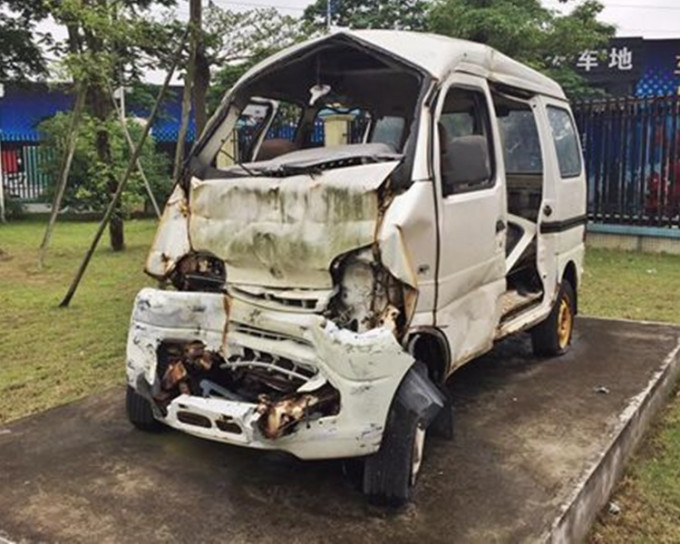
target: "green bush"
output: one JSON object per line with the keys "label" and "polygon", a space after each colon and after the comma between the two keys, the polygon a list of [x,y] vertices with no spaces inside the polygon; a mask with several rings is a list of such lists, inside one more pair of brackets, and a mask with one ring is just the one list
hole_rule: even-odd
{"label": "green bush", "polygon": [[[110,196],[107,188],[110,170],[116,180],[121,179],[127,167],[131,154],[123,129],[118,119],[107,120],[103,125],[108,134],[111,151],[111,164],[106,164],[99,159],[95,144],[100,121],[90,115],[84,114],[79,129],[77,143],[62,206],[68,206],[80,210],[102,210],[109,204]],[[72,113],[58,113],[40,124],[39,128],[42,138],[42,145],[53,149],[52,158],[43,164],[42,168],[51,180],[47,188],[47,196],[53,197],[60,175],[61,164],[67,141]],[[146,141],[140,158],[143,170],[160,205],[168,198],[171,188],[170,162],[167,156],[157,150],[150,135]],[[123,212],[128,213],[142,206],[148,198],[140,172],[135,169],[122,196]],[[143,128],[137,123],[128,121],[128,129],[135,143],[141,135]]]}
{"label": "green bush", "polygon": [[5,217],[8,221],[20,219],[24,218],[26,214],[23,204],[17,199],[8,197],[8,195],[5,195]]}

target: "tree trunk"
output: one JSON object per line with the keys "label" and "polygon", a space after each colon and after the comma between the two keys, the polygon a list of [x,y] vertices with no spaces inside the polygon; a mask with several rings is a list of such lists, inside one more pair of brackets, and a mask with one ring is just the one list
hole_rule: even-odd
{"label": "tree trunk", "polygon": [[194,42],[195,44],[195,55],[194,78],[192,90],[193,94],[193,106],[195,118],[196,136],[197,140],[204,130],[207,120],[207,111],[206,100],[210,79],[210,69],[205,49],[203,37],[201,0],[192,0],[194,4],[192,15],[194,20],[195,30]]}
{"label": "tree trunk", "polygon": [[[102,164],[106,165],[106,189],[111,198],[116,192],[118,183],[112,171],[112,162],[111,147],[106,122],[110,119],[113,109],[106,84],[94,83],[89,88],[89,103],[92,114],[99,122],[95,140],[95,146],[98,159]],[[125,248],[123,219],[121,203],[118,199],[109,224],[110,245],[113,251],[121,251]],[[105,45],[101,37],[87,30],[84,37],[89,51],[96,54],[104,50]],[[105,0],[97,0],[100,5],[105,4]]]}
{"label": "tree trunk", "polygon": [[189,21],[190,29],[190,46],[189,57],[184,82],[181,118],[175,155],[175,160],[173,174],[173,180],[177,180],[181,172],[181,168],[184,161],[184,152],[192,104],[192,92],[195,80],[196,66],[196,59],[200,33],[201,15],[201,0],[190,0],[190,17]]}
{"label": "tree trunk", "polygon": [[195,115],[196,135],[197,139],[202,133],[207,122],[207,108],[206,101],[210,80],[210,72],[208,60],[205,53],[205,49],[202,43],[199,43],[196,54],[195,77],[193,87],[193,104]]}
{"label": "tree trunk", "polygon": [[[106,186],[108,194],[112,197],[116,191],[118,183],[111,170],[112,160],[109,136],[105,123],[111,117],[112,107],[107,89],[97,85],[93,85],[90,90],[90,102],[93,116],[101,122],[96,134],[95,146],[99,162],[107,166],[107,181]],[[113,251],[121,251],[125,249],[122,207],[120,199],[117,203],[109,224],[110,245]]]}

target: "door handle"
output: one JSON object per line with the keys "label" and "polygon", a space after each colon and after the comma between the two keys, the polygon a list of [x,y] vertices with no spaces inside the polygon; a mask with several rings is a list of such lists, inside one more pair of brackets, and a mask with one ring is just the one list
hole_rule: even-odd
{"label": "door handle", "polygon": [[499,219],[496,223],[495,230],[497,234],[502,232],[506,229],[506,225],[504,221]]}

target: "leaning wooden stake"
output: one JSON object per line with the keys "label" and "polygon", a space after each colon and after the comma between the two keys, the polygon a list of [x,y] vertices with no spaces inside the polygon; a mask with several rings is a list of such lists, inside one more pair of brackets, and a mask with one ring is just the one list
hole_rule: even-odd
{"label": "leaning wooden stake", "polygon": [[75,104],[70,123],[66,148],[61,162],[59,184],[55,193],[52,205],[51,213],[39,251],[38,265],[40,269],[44,266],[44,262],[49,244],[66,188],[73,158],[75,151],[80,123],[87,93],[87,85],[79,84]]}
{"label": "leaning wooden stake", "polygon": [[117,203],[127,183],[132,172],[136,167],[136,163],[139,158],[142,148],[159,111],[160,107],[178,63],[190,27],[188,27],[181,40],[168,73],[145,126],[140,139],[136,145],[125,172],[118,185],[107,208],[93,240],[64,298],[60,303],[59,307],[67,307],[75,293],[105,229],[115,209]]}
{"label": "leaning wooden stake", "polygon": [[[124,114],[118,105],[113,93],[111,86],[109,84],[109,93],[111,96],[114,108],[117,116],[120,120],[124,135],[128,144],[130,151],[134,153],[134,143],[129,132]],[[161,219],[161,211],[151,188],[151,186],[145,174],[140,160],[136,160],[136,166],[142,179],[149,197],[153,206],[158,219]]]}

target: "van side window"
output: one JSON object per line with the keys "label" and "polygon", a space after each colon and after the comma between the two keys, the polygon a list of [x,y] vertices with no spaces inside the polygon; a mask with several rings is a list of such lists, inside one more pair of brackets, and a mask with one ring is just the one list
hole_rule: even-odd
{"label": "van side window", "polygon": [[552,130],[560,171],[562,178],[574,177],[580,175],[582,168],[582,160],[575,128],[572,118],[568,111],[562,108],[552,106],[548,106],[547,111],[549,120]]}
{"label": "van side window", "polygon": [[542,155],[539,135],[534,115],[530,107],[515,103],[511,108],[497,105],[496,109],[503,150],[506,174],[541,174],[543,170]]}
{"label": "van side window", "polygon": [[494,164],[489,111],[485,94],[480,91],[458,88],[450,88],[446,96],[438,125],[440,147],[442,190],[444,196],[487,188],[493,185]]}

